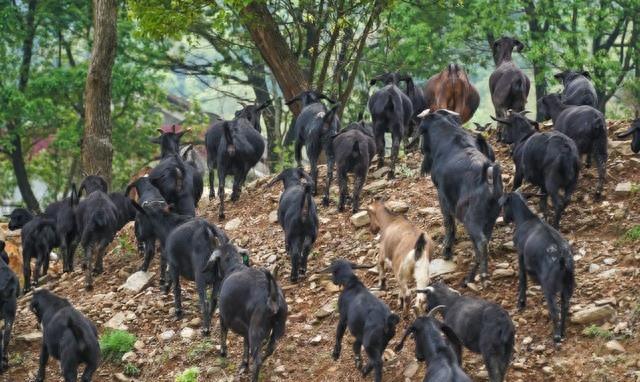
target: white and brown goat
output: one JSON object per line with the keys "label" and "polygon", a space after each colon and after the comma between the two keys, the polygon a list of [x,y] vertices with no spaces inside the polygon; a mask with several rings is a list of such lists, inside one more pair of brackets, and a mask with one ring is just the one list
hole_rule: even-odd
{"label": "white and brown goat", "polygon": [[[422,289],[429,285],[430,281],[429,264],[433,246],[432,242],[428,234],[415,226],[403,216],[387,210],[382,201],[376,201],[367,208],[370,219],[370,229],[374,234],[380,232],[381,236],[378,258],[379,286],[381,290],[385,288],[385,267],[388,266],[392,268],[400,289],[399,294],[399,301],[403,314],[407,315],[411,296],[411,290],[409,285],[413,277],[418,289]],[[416,296],[414,307],[417,313],[421,312],[425,305],[425,296],[421,293]]]}

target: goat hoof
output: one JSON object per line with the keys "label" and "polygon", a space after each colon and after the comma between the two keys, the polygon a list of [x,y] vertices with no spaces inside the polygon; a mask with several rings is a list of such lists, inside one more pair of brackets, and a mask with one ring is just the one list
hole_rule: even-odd
{"label": "goat hoof", "polygon": [[227,353],[226,349],[223,350],[222,348],[220,352],[220,357],[225,358],[227,357]]}
{"label": "goat hoof", "polygon": [[327,197],[323,197],[322,201],[322,205],[325,207],[328,207],[330,203],[330,199]]}
{"label": "goat hoof", "polygon": [[556,334],[555,336],[554,334],[554,341],[555,345],[559,345],[560,344],[562,339],[560,335]]}
{"label": "goat hoof", "polygon": [[209,337],[210,335],[210,329],[206,328],[203,328],[201,331],[203,337]]}
{"label": "goat hoof", "polygon": [[88,284],[86,285],[85,286],[85,290],[88,291],[92,291],[93,289],[93,285]]}
{"label": "goat hoof", "polygon": [[219,213],[218,216],[219,220],[224,220],[225,218],[225,214],[223,213]]}
{"label": "goat hoof", "polygon": [[290,282],[293,283],[297,283],[298,281],[298,276],[295,276],[291,275],[290,278]]}
{"label": "goat hoof", "polygon": [[182,319],[183,317],[183,313],[181,309],[177,309],[175,313],[175,320],[177,321]]}
{"label": "goat hoof", "polygon": [[334,350],[332,353],[332,357],[334,361],[337,361],[339,359],[340,355],[340,350]]}

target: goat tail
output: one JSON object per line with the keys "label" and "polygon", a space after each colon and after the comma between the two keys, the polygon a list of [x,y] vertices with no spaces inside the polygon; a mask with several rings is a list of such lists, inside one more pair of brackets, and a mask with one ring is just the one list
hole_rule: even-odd
{"label": "goat tail", "polygon": [[106,213],[103,209],[99,209],[93,213],[92,221],[95,227],[107,227],[109,224],[109,220]]}
{"label": "goat tail", "polygon": [[493,194],[494,198],[498,199],[502,196],[503,192],[502,174],[500,165],[498,163],[494,163],[490,168],[492,169],[486,171],[491,171],[492,176]]}
{"label": "goat tail", "polygon": [[279,307],[278,302],[279,298],[278,287],[274,278],[271,273],[267,270],[263,268],[263,271],[267,281],[267,285],[268,299],[267,304],[268,308],[271,312],[274,316],[278,311]]}
{"label": "goat tail", "polygon": [[415,244],[414,251],[416,259],[419,259],[422,255],[426,248],[427,244],[427,239],[424,233],[425,232],[421,232]]}
{"label": "goat tail", "polygon": [[562,279],[564,287],[563,289],[567,291],[569,295],[573,294],[574,289],[575,285],[575,274],[574,269],[573,262],[570,258],[566,258],[562,255],[559,260],[560,265],[563,270]]}
{"label": "goat tail", "polygon": [[354,140],[354,143],[352,149],[352,155],[355,159],[356,158],[361,156],[361,154],[360,148],[358,140]]}
{"label": "goat tail", "polygon": [[518,76],[511,84],[511,90],[513,94],[517,94],[525,92],[524,91],[524,82],[523,78],[519,77]]}
{"label": "goat tail", "polygon": [[311,205],[312,201],[312,197],[311,184],[307,183],[305,184],[304,185],[304,189],[302,198],[301,203],[301,216],[304,221],[307,221],[309,218]]}
{"label": "goat tail", "polygon": [[85,353],[89,347],[86,340],[82,329],[75,325],[71,317],[69,317],[66,325],[72,333],[78,345],[78,349],[80,353]]}
{"label": "goat tail", "polygon": [[575,159],[574,151],[568,142],[563,142],[560,148],[560,154],[556,158],[556,162],[560,170],[564,175],[566,180],[570,181],[577,180],[577,177],[579,169],[579,161]]}

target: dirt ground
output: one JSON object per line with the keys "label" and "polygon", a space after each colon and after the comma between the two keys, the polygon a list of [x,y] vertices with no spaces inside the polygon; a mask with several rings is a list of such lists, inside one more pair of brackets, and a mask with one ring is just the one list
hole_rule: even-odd
{"label": "dirt ground", "polygon": [[[499,222],[490,245],[490,274],[499,267],[516,271],[504,277],[492,276],[487,284],[476,291],[459,287],[471,261],[472,249],[463,227],[459,226],[455,252],[456,272],[442,276],[446,282],[463,293],[484,298],[502,305],[510,314],[516,327],[515,354],[506,381],[578,381],[619,382],[640,380],[640,341],[637,334],[640,311],[640,241],[624,240],[624,232],[640,222],[640,195],[635,188],[627,195],[613,192],[618,183],[629,182],[640,185],[640,156],[627,155],[629,141],[610,147],[605,200],[596,202],[592,197],[595,181],[595,169],[582,169],[578,189],[561,223],[561,232],[573,243],[577,286],[571,302],[573,313],[591,304],[611,304],[616,313],[606,321],[597,323],[626,349],[622,353],[612,352],[605,347],[606,339],[582,334],[588,325],[569,323],[566,341],[556,348],[551,340],[551,325],[539,287],[529,284],[527,308],[520,313],[516,308],[517,286],[517,258],[512,241],[512,227]],[[289,262],[284,250],[283,233],[278,224],[269,222],[269,214],[276,209],[282,186],[266,189],[261,181],[246,187],[238,203],[227,203],[227,221],[219,223],[217,219],[217,202],[202,199],[198,213],[220,226],[237,217],[241,222],[239,227],[227,232],[238,244],[251,250],[253,265],[270,267],[276,262],[280,267],[278,278],[286,296],[290,310],[286,335],[278,344],[276,353],[264,363],[260,379],[264,381],[353,381],[372,380],[372,375],[365,379],[355,370],[351,349],[352,337],[346,333],[341,358],[334,363],[331,356],[338,317],[335,305],[339,292],[327,279],[312,273],[339,256],[361,263],[374,263],[377,252],[377,242],[367,227],[356,229],[350,221],[351,213],[336,213],[337,190],[333,191],[333,202],[329,209],[319,206],[320,232],[309,262],[310,277],[295,285],[289,283]],[[171,381],[186,368],[197,366],[200,370],[199,381],[234,380],[242,351],[241,338],[229,335],[229,355],[226,360],[219,357],[219,335],[216,315],[211,337],[205,340],[199,332],[197,299],[191,282],[183,282],[185,318],[176,322],[172,316],[173,298],[162,294],[157,286],[158,260],[154,260],[152,270],[156,275],[153,285],[138,295],[129,295],[117,288],[140,266],[130,224],[119,234],[105,260],[105,273],[95,279],[95,291],[84,292],[81,271],[68,275],[58,275],[59,267],[51,273],[46,287],[67,298],[103,331],[105,322],[121,311],[130,317],[124,324],[139,339],[131,360],[141,371],[137,381]],[[381,190],[364,192],[363,207],[377,196],[405,202],[411,206],[406,216],[429,233],[438,245],[435,257],[439,258],[443,231],[436,193],[430,178],[418,176],[421,155],[414,153],[403,157],[396,180],[387,182]],[[11,369],[0,377],[0,381],[27,381],[33,379],[37,368],[40,340],[29,340],[19,337],[39,330],[33,315],[27,308],[28,296],[21,299],[14,335],[9,348]],[[404,317],[385,355],[383,379],[387,381],[422,381],[426,367],[415,362],[412,341],[398,354],[391,351],[411,319]],[[482,360],[478,355],[464,351],[463,368],[476,381],[487,381]],[[505,175],[505,188],[509,190],[513,167],[507,148],[491,140]],[[112,381],[123,369],[123,364],[104,362],[94,381]],[[389,288],[379,296],[398,313],[393,276],[388,274]],[[50,359],[47,371],[47,381],[61,381],[58,362]],[[378,285],[374,271],[358,271],[359,276],[370,289]],[[196,335],[187,341],[179,333],[186,326],[195,329]],[[316,318],[316,314],[323,305],[331,312],[326,318]],[[610,123],[610,136],[626,124],[622,122]],[[177,332],[171,340],[162,340],[159,335],[169,330]],[[371,176],[366,184],[379,181]]]}

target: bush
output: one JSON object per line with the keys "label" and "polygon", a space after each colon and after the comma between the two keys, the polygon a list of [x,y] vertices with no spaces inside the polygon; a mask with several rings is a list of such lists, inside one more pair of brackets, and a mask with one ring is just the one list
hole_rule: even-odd
{"label": "bush", "polygon": [[194,367],[187,369],[181,374],[176,377],[175,382],[197,382],[198,380],[199,372],[199,368],[195,367]]}
{"label": "bush", "polygon": [[624,239],[627,241],[636,241],[640,240],[640,225],[636,225],[627,231],[624,235]]}
{"label": "bush", "polygon": [[129,377],[136,377],[140,375],[141,373],[140,369],[134,364],[132,363],[128,363],[124,365],[124,374]]}
{"label": "bush", "polygon": [[100,338],[99,343],[103,358],[113,362],[119,362],[124,354],[133,350],[133,346],[137,339],[136,336],[126,331],[120,330],[112,330],[104,333]]}
{"label": "bush", "polygon": [[609,339],[613,338],[613,333],[610,331],[602,328],[594,324],[593,324],[588,327],[584,329],[582,333],[586,336],[588,337],[595,338],[601,338],[609,340]]}

